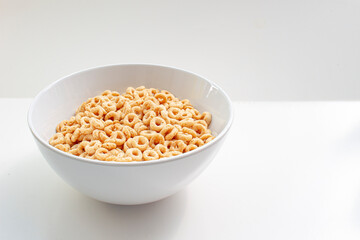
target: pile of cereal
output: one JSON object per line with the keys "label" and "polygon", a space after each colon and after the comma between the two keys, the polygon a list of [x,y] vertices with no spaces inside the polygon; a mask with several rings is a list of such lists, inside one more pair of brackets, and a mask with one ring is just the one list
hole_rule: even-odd
{"label": "pile of cereal", "polygon": [[187,99],[180,100],[166,90],[149,89],[143,86],[136,88],[128,87],[125,93],[121,95],[117,92],[108,90],[98,96],[90,98],[77,109],[76,115],[67,120],[62,121],[56,128],[56,134],[48,141],[51,145],[61,150],[80,157],[105,161],[129,162],[134,161],[145,161],[178,155],[196,149],[215,138],[208,127],[211,121],[211,114],[207,112],[201,113],[193,107]]}

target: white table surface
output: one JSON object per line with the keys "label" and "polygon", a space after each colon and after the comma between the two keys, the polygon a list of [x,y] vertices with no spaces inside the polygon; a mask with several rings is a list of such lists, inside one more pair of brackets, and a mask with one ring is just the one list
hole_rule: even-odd
{"label": "white table surface", "polygon": [[77,192],[63,182],[50,168],[38,150],[27,127],[26,115],[31,99],[0,99],[1,116],[0,121],[1,136],[0,141],[2,156],[0,160],[0,239],[180,239],[302,239],[360,239],[360,102],[235,102],[236,115],[232,129],[226,143],[213,162],[205,172],[184,190],[162,201],[140,206],[121,206],[105,204],[89,198]]}

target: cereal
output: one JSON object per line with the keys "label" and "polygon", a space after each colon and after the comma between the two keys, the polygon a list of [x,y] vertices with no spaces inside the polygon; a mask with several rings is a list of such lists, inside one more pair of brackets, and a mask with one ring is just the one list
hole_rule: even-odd
{"label": "cereal", "polygon": [[75,116],[61,122],[56,127],[56,133],[50,138],[49,143],[60,150],[77,156],[104,161],[126,162],[141,161],[147,161],[179,155],[193,150],[206,144],[215,138],[208,127],[211,123],[212,117],[209,112],[201,113],[193,107],[188,99],[180,100],[168,91],[140,86],[136,88],[129,87],[123,95],[114,91],[106,90],[100,95],[88,99],[77,108]]}

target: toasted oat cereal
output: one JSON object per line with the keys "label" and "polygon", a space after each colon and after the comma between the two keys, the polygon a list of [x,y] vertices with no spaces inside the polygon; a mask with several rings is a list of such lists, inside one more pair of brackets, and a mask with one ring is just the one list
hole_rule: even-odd
{"label": "toasted oat cereal", "polygon": [[108,90],[104,91],[101,95],[90,98],[79,106],[74,117],[59,123],[56,128],[56,134],[50,138],[49,143],[58,149],[80,157],[105,161],[129,162],[134,161],[147,161],[174,156],[191,151],[206,144],[215,138],[208,127],[211,123],[211,114],[207,112],[201,113],[193,107],[188,99],[179,100],[170,91],[141,87],[135,88],[129,87],[124,94]]}

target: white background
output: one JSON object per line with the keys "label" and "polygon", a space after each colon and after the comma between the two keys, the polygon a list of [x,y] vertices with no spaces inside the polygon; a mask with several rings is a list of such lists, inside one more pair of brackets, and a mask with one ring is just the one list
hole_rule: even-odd
{"label": "white background", "polygon": [[143,0],[125,1],[90,1],[0,0],[0,97],[33,97],[44,87],[59,78],[79,70],[100,65],[119,63],[153,63],[179,67],[202,75],[216,82],[228,92],[233,100],[360,100],[360,46],[360,0],[320,0],[288,1],[282,0],[202,1],[147,1]]}

